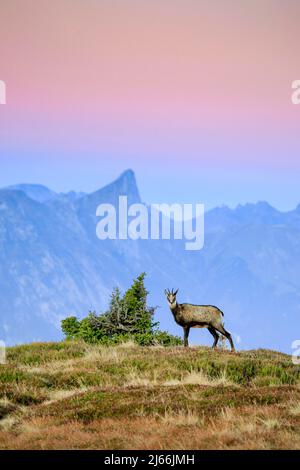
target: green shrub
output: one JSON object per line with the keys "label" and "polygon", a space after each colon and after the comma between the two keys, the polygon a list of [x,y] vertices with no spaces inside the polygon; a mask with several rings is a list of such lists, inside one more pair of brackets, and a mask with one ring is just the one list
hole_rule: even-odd
{"label": "green shrub", "polygon": [[154,344],[166,346],[172,346],[181,345],[182,341],[180,337],[168,334],[170,333],[163,331],[158,330],[153,333]]}
{"label": "green shrub", "polygon": [[72,316],[61,321],[61,325],[62,331],[68,339],[75,339],[78,335],[80,327],[80,323],[76,317]]}
{"label": "green shrub", "polygon": [[181,338],[173,336],[166,332],[158,330],[158,323],[154,321],[154,316],[155,308],[147,306],[147,300],[148,292],[145,287],[144,283],[145,273],[143,273],[134,280],[132,285],[123,296],[117,287],[113,290],[108,311],[99,315],[94,312],[89,312],[88,316],[80,320],[73,316],[65,319],[61,322],[62,330],[67,339],[81,339],[88,343],[117,344],[131,340],[143,346],[156,345],[160,344],[165,346],[178,345],[182,343]]}

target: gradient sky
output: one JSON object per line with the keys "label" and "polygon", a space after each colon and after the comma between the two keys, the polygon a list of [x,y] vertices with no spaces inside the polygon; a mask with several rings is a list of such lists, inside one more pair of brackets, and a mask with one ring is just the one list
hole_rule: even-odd
{"label": "gradient sky", "polygon": [[300,107],[291,103],[291,82],[300,78],[300,2],[296,0],[206,0],[0,0],[0,79],[7,83],[7,105],[0,105],[0,186],[24,182],[43,183],[58,191],[76,190],[93,191],[107,183],[129,166],[135,170],[143,199],[148,202],[203,202],[209,207],[223,203],[231,205],[263,199],[284,210],[293,209],[300,201]]}

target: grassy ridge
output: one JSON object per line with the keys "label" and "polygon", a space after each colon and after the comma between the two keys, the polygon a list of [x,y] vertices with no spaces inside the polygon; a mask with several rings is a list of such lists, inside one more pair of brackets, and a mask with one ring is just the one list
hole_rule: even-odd
{"label": "grassy ridge", "polygon": [[7,354],[7,364],[0,366],[0,448],[176,448],[300,448],[300,369],[292,364],[290,356],[273,351],[262,350],[242,352],[233,355],[225,351],[213,351],[207,348],[157,347],[140,347],[130,343],[117,346],[91,346],[81,342],[63,342],[59,343],[40,343],[9,348]]}

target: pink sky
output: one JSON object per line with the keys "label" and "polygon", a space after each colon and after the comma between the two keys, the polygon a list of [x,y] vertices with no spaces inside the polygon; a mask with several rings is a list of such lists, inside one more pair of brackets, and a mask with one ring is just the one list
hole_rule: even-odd
{"label": "pink sky", "polygon": [[[299,32],[300,6],[299,0],[245,0],[241,1],[227,0],[61,0],[7,0],[0,3],[0,78],[7,84],[7,105],[0,107],[0,158],[8,176],[1,175],[0,185],[13,183],[14,170],[19,181],[21,175],[15,169],[17,163],[24,173],[24,179],[46,183],[48,173],[50,185],[63,189],[63,181],[55,178],[59,167],[62,174],[81,172],[84,167],[88,185],[96,184],[90,175],[98,164],[103,170],[103,179],[99,183],[130,166],[140,172],[142,181],[155,176],[158,168],[164,173],[167,169],[177,175],[214,170],[248,175],[263,171],[269,175],[294,174],[300,170],[300,107],[291,104],[291,82],[300,78]],[[80,180],[73,175],[70,184]]]}

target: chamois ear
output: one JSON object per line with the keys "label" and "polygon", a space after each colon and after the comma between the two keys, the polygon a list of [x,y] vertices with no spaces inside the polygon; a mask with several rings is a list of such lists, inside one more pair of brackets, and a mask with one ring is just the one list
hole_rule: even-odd
{"label": "chamois ear", "polygon": [[176,296],[178,292],[179,289],[177,289],[173,294]]}
{"label": "chamois ear", "polygon": [[164,290],[164,291],[164,292],[167,297],[168,293],[167,289]]}

